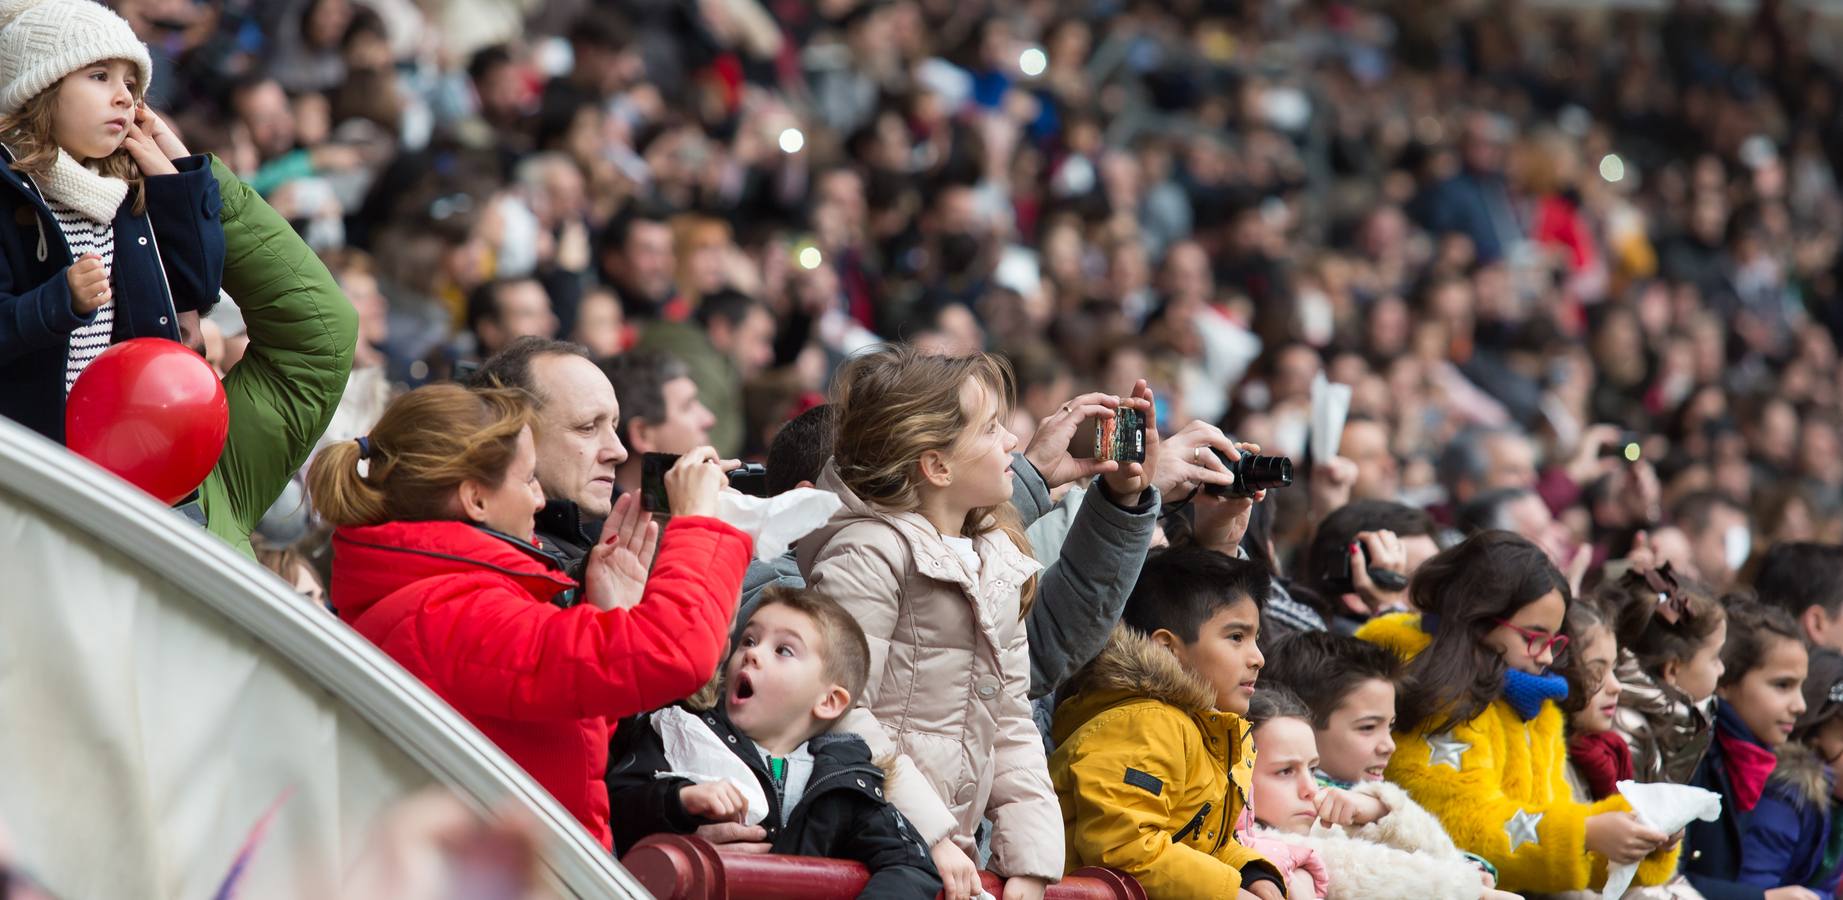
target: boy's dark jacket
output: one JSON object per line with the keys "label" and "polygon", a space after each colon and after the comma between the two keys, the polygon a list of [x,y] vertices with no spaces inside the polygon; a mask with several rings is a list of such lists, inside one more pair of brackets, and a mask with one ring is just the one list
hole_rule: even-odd
{"label": "boy's dark jacket", "polygon": [[[815,764],[804,793],[791,815],[783,818],[779,795],[754,743],[731,724],[720,706],[696,714],[756,774],[771,807],[763,826],[774,853],[853,860],[865,864],[872,874],[860,897],[932,899],[943,887],[927,850],[910,824],[883,797],[884,772],[873,762],[867,743],[855,735],[825,733],[807,743]],[[679,800],[680,790],[693,782],[677,778],[657,779],[654,773],[670,770],[657,729],[643,716],[618,730],[607,778],[616,852],[622,855],[646,835],[663,832],[689,834],[708,821],[686,814]]]}
{"label": "boy's dark jacket", "polygon": [[[35,183],[11,168],[12,154],[0,146],[0,385],[0,413],[59,443],[64,443],[65,372],[70,333],[94,317],[78,317],[72,307],[66,272],[72,261],[65,239]],[[225,261],[225,241],[219,217],[221,198],[207,156],[197,155],[173,161],[179,173],[145,178],[146,213],[133,214],[136,191],[131,190],[113,221],[114,251],[110,281],[115,293],[114,342],[149,336],[179,341],[178,312],[208,309],[217,299]]]}
{"label": "boy's dark jacket", "polygon": [[[1708,900],[1760,900],[1768,889],[1783,885],[1808,887],[1822,900],[1832,899],[1840,874],[1833,868],[1825,872],[1824,857],[1832,824],[1829,778],[1820,759],[1804,744],[1789,742],[1779,748],[1777,762],[1754,808],[1744,812],[1738,808],[1728,760],[1718,740],[1702,760],[1690,784],[1722,794],[1722,816],[1715,822],[1691,821],[1685,836],[1684,871],[1692,885]],[[1752,737],[1724,701],[1718,712],[1718,729],[1733,729],[1751,741]]]}

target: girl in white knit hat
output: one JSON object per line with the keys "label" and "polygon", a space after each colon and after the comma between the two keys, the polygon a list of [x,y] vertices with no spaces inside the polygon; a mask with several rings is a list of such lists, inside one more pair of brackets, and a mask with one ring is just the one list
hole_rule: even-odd
{"label": "girl in white knit hat", "polygon": [[218,190],[206,156],[190,156],[169,127],[140,102],[153,72],[149,54],[124,19],[92,0],[0,0],[0,385],[0,412],[62,443],[65,396],[83,369],[113,343],[137,337],[182,338],[182,318],[191,322],[216,299],[225,259]]}

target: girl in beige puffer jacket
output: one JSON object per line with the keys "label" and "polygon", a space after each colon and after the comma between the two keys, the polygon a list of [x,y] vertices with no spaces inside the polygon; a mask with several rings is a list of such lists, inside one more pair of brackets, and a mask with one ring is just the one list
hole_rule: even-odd
{"label": "girl in beige puffer jacket", "polygon": [[1030,669],[1025,616],[1038,570],[1010,506],[1011,452],[1018,440],[1005,427],[1013,382],[1008,368],[993,356],[935,357],[909,348],[891,348],[856,358],[837,376],[838,437],[818,486],[840,495],[845,507],[797,547],[800,566],[811,590],[841,603],[862,625],[871,649],[871,682],[838,728],[861,734],[879,757],[889,757],[888,799],[919,829],[942,875],[948,900],[977,895],[976,832],[982,819],[992,823],[990,870],[1007,878],[1003,900],[1036,900],[1063,871],[1062,820],[1027,697]]}

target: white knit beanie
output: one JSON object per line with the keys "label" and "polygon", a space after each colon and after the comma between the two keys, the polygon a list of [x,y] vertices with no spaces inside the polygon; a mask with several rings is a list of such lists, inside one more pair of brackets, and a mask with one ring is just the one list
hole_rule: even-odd
{"label": "white knit beanie", "polygon": [[147,49],[124,19],[102,4],[91,0],[0,0],[0,115],[10,115],[34,97],[73,72],[99,61],[122,59],[132,61],[139,69],[138,93],[144,93],[152,78],[152,62]]}

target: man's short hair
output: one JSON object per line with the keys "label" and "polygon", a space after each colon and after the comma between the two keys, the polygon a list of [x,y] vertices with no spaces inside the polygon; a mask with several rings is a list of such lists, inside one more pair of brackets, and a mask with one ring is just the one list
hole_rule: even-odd
{"label": "man's short hair", "polygon": [[511,285],[529,283],[542,284],[532,277],[518,277],[516,278],[496,278],[485,282],[472,289],[467,295],[466,318],[466,328],[471,332],[477,333],[477,326],[479,322],[490,319],[495,322],[499,322],[500,312],[498,304],[500,291]]}
{"label": "man's short hair", "polygon": [[1779,542],[1767,549],[1755,579],[1754,588],[1760,602],[1781,609],[1798,619],[1810,606],[1820,606],[1833,617],[1843,605],[1843,546],[1806,542]]}
{"label": "man's short hair", "polygon": [[726,287],[706,295],[701,300],[695,314],[697,322],[707,329],[712,321],[720,320],[732,327],[746,319],[750,313],[757,309],[767,309],[761,301],[741,291]]}
{"label": "man's short hair", "polygon": [[1221,610],[1247,599],[1253,601],[1258,610],[1266,605],[1270,592],[1271,576],[1259,563],[1236,559],[1216,551],[1192,546],[1166,549],[1149,554],[1126,605],[1122,622],[1148,635],[1162,628],[1171,632],[1187,644],[1197,641],[1202,625]]}
{"label": "man's short hair", "polygon": [[612,383],[623,412],[617,433],[623,443],[629,443],[631,421],[640,419],[655,425],[664,422],[668,415],[663,387],[674,379],[690,377],[689,368],[677,357],[664,351],[637,350],[597,362]]}
{"label": "man's short hair", "polygon": [[623,16],[612,10],[600,9],[592,13],[581,16],[572,23],[567,32],[567,40],[577,48],[593,48],[614,51],[622,50],[631,44],[634,39],[631,26]]}
{"label": "man's short hair", "polygon": [[821,404],[802,413],[782,426],[770,444],[766,461],[766,487],[770,497],[793,489],[802,481],[816,483],[827,459],[831,456],[836,432],[836,409],[830,404]]}
{"label": "man's short hair", "polygon": [[1285,687],[1299,697],[1310,710],[1314,728],[1328,727],[1330,717],[1359,686],[1370,680],[1379,680],[1395,684],[1400,676],[1401,664],[1392,652],[1378,645],[1353,637],[1326,632],[1300,631],[1284,636],[1274,644],[1261,675],[1261,683]]}
{"label": "man's short hair", "polygon": [[467,73],[470,81],[477,85],[484,81],[493,71],[503,66],[512,64],[514,60],[508,45],[501,43],[486,46],[474,52],[467,65]]}
{"label": "man's short hair", "polygon": [[1491,439],[1501,436],[1523,437],[1520,433],[1505,427],[1487,427],[1479,426],[1465,429],[1458,434],[1443,448],[1438,460],[1438,468],[1443,486],[1451,493],[1461,481],[1470,481],[1475,485],[1483,481],[1490,472],[1490,459],[1485,448]]}
{"label": "man's short hair", "polygon": [[1700,532],[1706,528],[1713,513],[1717,508],[1726,507],[1744,515],[1748,512],[1741,504],[1725,494],[1711,489],[1691,493],[1678,500],[1671,512],[1671,522],[1687,532],[1692,531]]}
{"label": "man's short hair", "polygon": [[823,674],[826,679],[845,688],[854,701],[862,696],[869,677],[870,657],[867,640],[858,622],[837,602],[815,592],[775,585],[764,589],[751,619],[763,609],[776,605],[783,606],[806,615],[813,622],[820,644],[816,649],[823,661]]}
{"label": "man's short hair", "polygon": [[1461,532],[1468,535],[1482,531],[1497,530],[1513,530],[1504,511],[1512,504],[1537,494],[1531,489],[1519,487],[1492,489],[1479,494],[1457,509],[1454,522]]}
{"label": "man's short hair", "polygon": [[500,351],[484,361],[480,368],[467,380],[467,386],[476,389],[495,387],[516,388],[531,396],[540,409],[547,401],[547,394],[540,389],[532,372],[532,362],[537,358],[550,355],[573,356],[590,359],[589,351],[580,344],[537,336],[524,336],[515,339]]}

